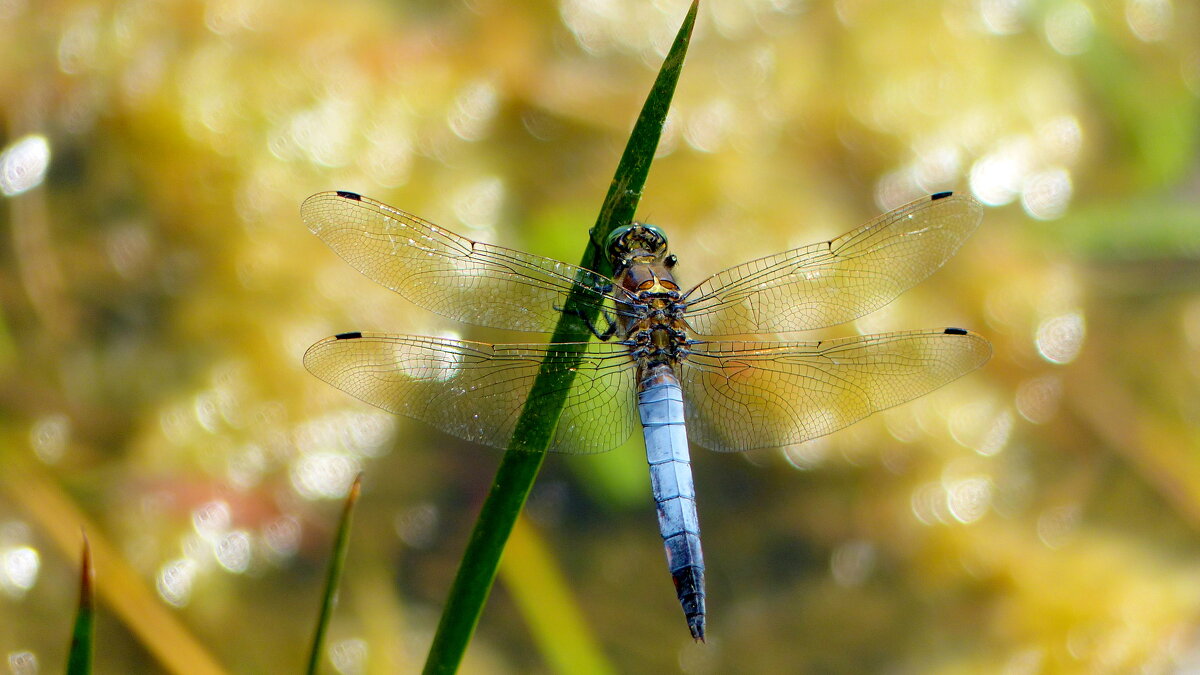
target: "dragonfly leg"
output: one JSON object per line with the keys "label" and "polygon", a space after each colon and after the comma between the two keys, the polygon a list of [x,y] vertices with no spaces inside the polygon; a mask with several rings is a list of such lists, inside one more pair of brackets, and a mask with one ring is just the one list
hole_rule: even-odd
{"label": "dragonfly leg", "polygon": [[588,322],[589,327],[596,336],[602,341],[606,341],[612,338],[615,334],[618,326],[614,316],[610,315],[607,310],[601,308],[601,315],[609,325],[607,327],[603,333],[597,332],[592,324]]}

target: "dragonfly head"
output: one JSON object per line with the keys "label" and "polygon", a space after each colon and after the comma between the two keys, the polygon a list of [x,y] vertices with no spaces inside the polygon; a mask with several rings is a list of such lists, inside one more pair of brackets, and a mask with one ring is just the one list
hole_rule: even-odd
{"label": "dragonfly head", "polygon": [[633,263],[652,263],[663,262],[667,257],[668,240],[664,232],[656,226],[635,222],[615,230],[609,236],[605,245],[605,252],[615,268],[625,267]]}

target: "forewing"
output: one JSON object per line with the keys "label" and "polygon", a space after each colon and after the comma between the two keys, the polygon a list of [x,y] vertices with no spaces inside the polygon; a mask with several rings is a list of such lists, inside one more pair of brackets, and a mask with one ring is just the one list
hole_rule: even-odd
{"label": "forewing", "polygon": [[878,411],[912,400],[936,389],[985,363],[992,353],[989,343],[979,335],[951,327],[942,330],[901,332],[816,342],[695,342],[681,370],[689,434],[697,444],[719,451],[737,451],[794,444],[833,432]]}
{"label": "forewing", "polygon": [[[350,333],[325,339],[313,345],[304,356],[304,365],[317,377],[366,402],[389,411],[417,419],[465,440],[500,448],[507,447],[543,362],[549,372],[561,373],[571,366],[563,355],[544,344],[490,344],[440,338],[362,333]],[[624,442],[635,428],[634,363],[622,344],[594,343],[560,343],[557,348],[584,352],[582,362],[574,366],[575,376],[549,450],[567,453],[588,453],[606,451]],[[535,409],[541,403],[535,398],[527,403]]]}
{"label": "forewing", "polygon": [[699,335],[730,335],[802,331],[848,322],[883,306],[942,266],[979,225],[983,208],[969,196],[943,193],[902,206],[836,239],[738,265],[709,278],[685,294],[687,324]]}
{"label": "forewing", "polygon": [[323,192],[309,197],[300,208],[306,226],[356,269],[373,280],[397,292],[414,303],[446,317],[477,325],[514,330],[541,332],[553,331],[562,314],[561,310],[573,288],[581,287],[583,309],[603,308],[610,299],[611,279],[575,266],[520,251],[470,240],[382,203],[350,192]]}

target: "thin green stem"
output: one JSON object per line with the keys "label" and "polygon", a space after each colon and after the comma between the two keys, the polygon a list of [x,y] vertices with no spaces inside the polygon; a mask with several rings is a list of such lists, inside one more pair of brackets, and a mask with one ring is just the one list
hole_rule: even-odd
{"label": "thin green stem", "polygon": [[353,482],[346,498],[327,574],[327,578],[322,600],[322,604],[311,647],[307,670],[308,675],[316,675],[323,650],[324,640],[336,601],[337,591],[347,555],[351,522],[354,509],[361,492],[362,473]]}
{"label": "thin green stem", "polygon": [[81,560],[80,590],[78,601],[77,613],[73,629],[66,670],[67,675],[86,675],[92,672],[94,650],[95,620],[95,612],[90,545],[84,533]]}

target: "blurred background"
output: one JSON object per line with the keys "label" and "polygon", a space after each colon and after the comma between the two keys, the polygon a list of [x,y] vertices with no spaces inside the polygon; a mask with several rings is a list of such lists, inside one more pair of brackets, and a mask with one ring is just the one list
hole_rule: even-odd
{"label": "blurred background", "polygon": [[[944,269],[884,309],[827,335],[965,325],[994,342],[991,363],[932,395],[802,446],[739,455],[693,452],[710,579],[710,644],[692,645],[664,563],[639,436],[603,457],[548,457],[469,652],[463,672],[1200,673],[1200,6],[1187,0],[955,0],[941,2],[706,0],[639,216],[670,232],[684,285],[739,262],[832,237],[910,199],[947,188],[969,192],[988,206],[982,227]],[[95,546],[101,601],[98,672],[297,672],[305,658],[341,498],[356,471],[367,473],[325,668],[345,674],[419,670],[463,547],[501,455],[361,403],[308,375],[299,362],[308,344],[337,331],[365,330],[533,341],[447,322],[361,277],[300,224],[298,204],[317,190],[357,190],[471,237],[577,262],[636,114],[687,8],[685,1],[604,0],[314,3],[256,0],[0,1],[0,439],[0,669],[21,674],[61,671],[74,611],[81,526]]]}

